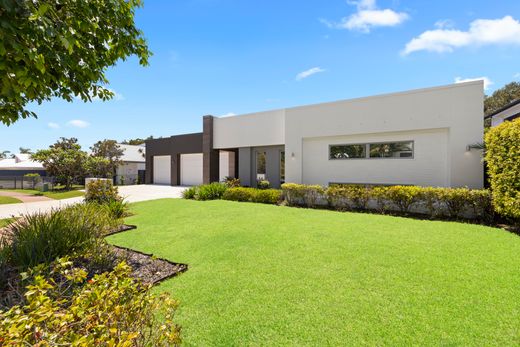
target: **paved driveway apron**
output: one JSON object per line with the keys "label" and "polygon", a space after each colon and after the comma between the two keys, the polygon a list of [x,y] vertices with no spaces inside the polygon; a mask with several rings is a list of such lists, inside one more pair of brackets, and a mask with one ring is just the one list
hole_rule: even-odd
{"label": "paved driveway apron", "polygon": [[[0,205],[0,219],[27,214],[39,212],[48,212],[54,209],[58,209],[68,205],[78,203],[83,201],[83,197],[78,197],[60,200],[55,200],[44,197],[34,197],[37,198],[44,198],[46,199],[28,201],[23,203]],[[119,193],[130,203],[135,202],[160,199],[165,198],[182,198],[182,193],[187,187],[178,187],[154,185],[135,185],[133,186],[125,186],[119,187]],[[17,198],[23,201],[19,196],[9,195]],[[5,193],[0,190],[0,194]]]}

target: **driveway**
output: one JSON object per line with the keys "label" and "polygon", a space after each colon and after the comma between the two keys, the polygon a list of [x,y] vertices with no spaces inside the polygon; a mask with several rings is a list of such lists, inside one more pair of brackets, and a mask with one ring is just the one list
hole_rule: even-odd
{"label": "driveway", "polygon": [[[163,198],[180,198],[186,187],[178,187],[154,185],[136,185],[132,186],[124,186],[118,187],[120,195],[124,197],[126,201],[131,203],[135,202],[160,199]],[[83,201],[82,197],[69,198],[71,199],[43,201],[35,202],[12,204],[0,205],[0,219],[38,212],[46,212],[55,209],[61,208],[65,206]]]}

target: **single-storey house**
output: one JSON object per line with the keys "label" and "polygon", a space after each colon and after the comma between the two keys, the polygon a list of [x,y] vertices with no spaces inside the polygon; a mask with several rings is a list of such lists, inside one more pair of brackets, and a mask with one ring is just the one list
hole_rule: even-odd
{"label": "single-storey house", "polygon": [[144,183],[145,171],[145,145],[135,145],[117,144],[123,150],[123,154],[120,159],[123,163],[116,168],[115,183],[119,185],[127,185],[131,184]]}
{"label": "single-storey house", "polygon": [[34,161],[30,159],[30,154],[14,154],[12,158],[4,159],[0,159],[0,176],[4,177],[8,176],[11,177],[21,177],[27,174],[37,173],[41,176],[46,176],[46,172],[43,166],[40,162]]}
{"label": "single-storey house", "polygon": [[173,185],[194,185],[222,180],[225,176],[238,177],[244,186],[256,186],[258,181],[266,179],[276,188],[285,182],[326,185],[333,183],[378,184],[390,185],[397,184],[428,186],[483,188],[483,167],[480,151],[471,149],[469,145],[483,141],[483,81],[477,81],[438,87],[296,107],[228,117],[203,116],[203,132],[146,141],[146,183]]}
{"label": "single-storey house", "polygon": [[491,119],[491,126],[494,127],[506,121],[510,121],[520,117],[520,99],[518,99],[489,115],[484,118]]}

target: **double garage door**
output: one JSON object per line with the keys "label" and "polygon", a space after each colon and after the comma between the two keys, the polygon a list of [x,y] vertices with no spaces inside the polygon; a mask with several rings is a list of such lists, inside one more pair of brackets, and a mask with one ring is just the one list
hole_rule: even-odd
{"label": "double garage door", "polygon": [[[198,153],[194,154],[182,154],[180,157],[180,184],[183,185],[189,186],[202,184],[203,180],[203,157],[202,153]],[[172,163],[171,156],[153,156],[153,180],[154,184],[170,185],[172,184],[171,177]]]}

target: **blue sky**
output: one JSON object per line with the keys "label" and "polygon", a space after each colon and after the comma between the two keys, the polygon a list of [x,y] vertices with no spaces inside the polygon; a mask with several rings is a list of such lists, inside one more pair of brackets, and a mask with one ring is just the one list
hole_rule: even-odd
{"label": "blue sky", "polygon": [[108,138],[119,140],[150,135],[161,136],[201,131],[201,116],[206,114],[221,115],[245,113],[453,83],[458,80],[485,77],[489,80],[487,94],[513,80],[520,80],[520,4],[518,0],[425,1],[371,0],[352,1],[338,0],[274,0],[252,1],[224,0],[147,0],[136,16],[137,25],[143,30],[153,53],[149,67],[140,67],[134,58],[120,63],[107,72],[111,88],[117,95],[113,101],[87,103],[56,100],[31,108],[39,114],[39,119],[23,120],[9,127],[0,124],[0,150],[17,151],[17,147],[44,148],[61,136],[78,138],[83,146],[88,147],[97,140]]}

